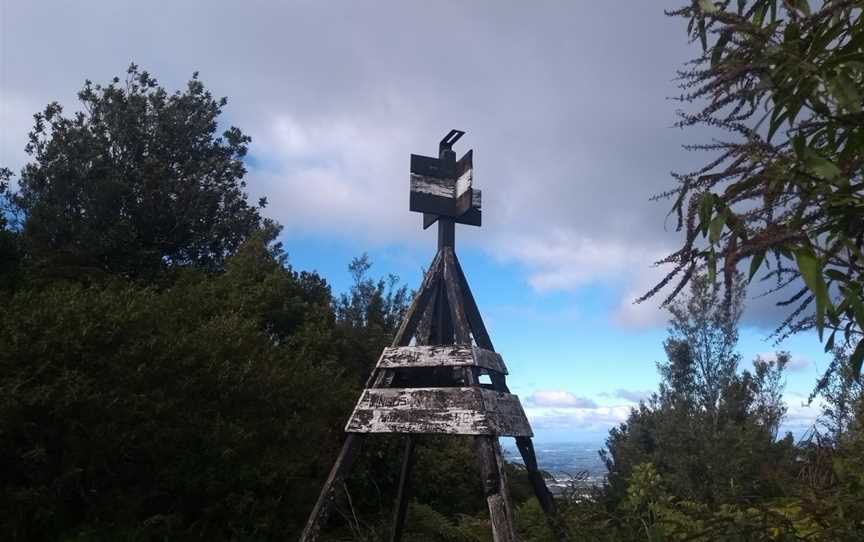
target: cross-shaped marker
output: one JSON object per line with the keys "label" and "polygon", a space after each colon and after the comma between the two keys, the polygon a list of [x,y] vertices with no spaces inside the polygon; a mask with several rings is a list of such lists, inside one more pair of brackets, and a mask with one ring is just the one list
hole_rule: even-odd
{"label": "cross-shaped marker", "polygon": [[427,228],[437,221],[439,222],[439,246],[453,246],[454,224],[458,223],[477,226],[481,226],[481,191],[472,188],[473,174],[473,150],[469,150],[462,158],[457,161],[452,147],[466,132],[453,129],[439,142],[439,157],[435,158],[412,154],[410,172],[410,211],[423,212],[423,228]]}

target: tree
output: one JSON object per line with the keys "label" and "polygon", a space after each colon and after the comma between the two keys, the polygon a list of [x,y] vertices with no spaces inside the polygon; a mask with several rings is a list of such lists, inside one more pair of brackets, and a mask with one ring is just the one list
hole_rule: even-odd
{"label": "tree", "polygon": [[233,126],[217,137],[218,119],[228,99],[214,99],[195,73],[184,91],[170,94],[148,73],[131,64],[123,82],[116,77],[105,87],[87,81],[78,95],[82,110],[67,118],[58,102],[52,103],[37,115],[26,149],[32,160],[21,172],[18,192],[11,198],[25,217],[22,234],[30,264],[49,273],[78,277],[108,274],[148,279],[160,271],[189,265],[209,270],[222,269],[226,258],[256,231],[264,227],[275,238],[276,225],[258,214],[267,201],[262,199],[257,206],[248,204],[243,178],[246,172],[243,161],[250,138]]}
{"label": "tree", "polygon": [[330,463],[321,450],[338,450],[345,415],[356,398],[353,375],[341,372],[333,351],[331,293],[319,278],[284,268],[259,238],[251,240],[225,262],[226,271],[217,275],[185,269],[170,286],[158,289],[115,278],[86,286],[65,281],[16,290],[0,315],[0,458],[0,530],[11,540],[273,539],[299,533],[307,512],[298,503],[313,502]]}
{"label": "tree", "polygon": [[372,265],[367,254],[353,259],[349,266],[353,281],[349,292],[342,294],[335,301],[335,311],[340,342],[345,348],[340,358],[354,370],[363,383],[367,378],[384,347],[389,345],[399,326],[410,301],[408,288],[404,286],[398,286],[398,277],[391,274],[385,278],[373,279],[367,275]]}
{"label": "tree", "polygon": [[672,264],[672,270],[642,301],[674,282],[668,305],[697,271],[705,270],[713,276],[720,265],[726,288],[731,289],[736,270],[748,260],[750,278],[764,269],[763,280],[773,280],[772,291],[784,291],[785,299],[779,303],[792,309],[774,333],[781,337],[809,328],[831,331],[824,343],[828,352],[839,341],[852,347],[851,364],[858,375],[864,358],[864,220],[864,116],[861,90],[864,86],[864,25],[860,2],[852,0],[826,0],[812,11],[807,0],[695,1],[667,15],[687,18],[690,37],[701,42],[702,54],[679,72],[683,103],[698,104],[695,111],[680,111],[679,127],[704,125],[723,133],[722,139],[686,147],[713,154],[706,164],[693,172],[674,174],[679,186],[657,197],[673,198],[678,230],[685,232],[682,246],[659,263]]}
{"label": "tree", "polygon": [[831,442],[836,445],[850,430],[854,426],[856,408],[864,396],[864,386],[860,380],[856,378],[849,360],[849,352],[839,348],[833,352],[832,370],[828,371],[811,398],[819,396],[824,400],[818,424],[826,431]]}
{"label": "tree", "polygon": [[778,495],[792,467],[792,444],[791,435],[777,443],[776,434],[785,409],[782,400],[782,374],[789,354],[779,353],[776,361],[755,360],[754,371],[739,371],[740,356],[736,351],[738,318],[741,314],[744,287],[740,279],[735,290],[723,303],[719,285],[711,283],[708,276],[697,276],[690,282],[689,295],[671,304],[669,337],[664,344],[668,361],[658,364],[661,380],[658,393],[632,410],[626,422],[611,430],[603,454],[608,469],[609,497],[617,508],[625,502],[635,470],[641,465],[652,464],[672,496],[703,503],[716,504],[754,496],[769,497]]}
{"label": "tree", "polygon": [[[743,307],[743,288],[739,284],[730,299],[722,300],[716,285],[711,282],[707,276],[697,276],[690,283],[690,295],[684,300],[678,300],[668,306],[671,316],[668,340],[665,347],[670,361],[658,367],[668,388],[678,393],[691,392],[694,396],[691,401],[695,407],[705,412],[716,429],[723,390],[727,389],[730,383],[735,377],[741,356],[735,351],[738,338],[738,324]],[[681,372],[691,379],[683,390],[677,380]],[[682,358],[687,360],[682,368]]]}

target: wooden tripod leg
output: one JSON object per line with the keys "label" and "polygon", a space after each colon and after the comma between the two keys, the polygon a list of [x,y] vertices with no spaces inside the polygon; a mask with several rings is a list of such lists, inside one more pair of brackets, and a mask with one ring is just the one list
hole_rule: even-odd
{"label": "wooden tripod leg", "polygon": [[482,474],[485,494],[489,510],[494,542],[513,542],[517,541],[514,525],[514,515],[509,495],[504,468],[504,462],[502,452],[497,437],[483,436],[478,436],[475,441]]}
{"label": "wooden tripod leg", "polygon": [[401,541],[405,521],[408,497],[408,486],[413,465],[413,460],[415,444],[415,439],[411,434],[405,436],[405,447],[403,453],[403,459],[394,514],[393,529],[391,535],[391,542],[397,542]]}
{"label": "wooden tripod leg", "polygon": [[300,542],[316,542],[319,537],[321,528],[327,520],[335,499],[335,490],[337,486],[341,485],[360,450],[360,435],[353,433],[349,433],[324,485],[318,499],[301,536]]}
{"label": "wooden tripod leg", "polygon": [[547,515],[551,515],[555,513],[555,504],[554,499],[551,493],[548,489],[543,478],[542,474],[539,470],[532,441],[529,437],[516,437],[516,443],[524,462],[532,487],[541,507]]}
{"label": "wooden tripod leg", "polygon": [[569,540],[566,527],[557,513],[554,497],[549,490],[538,467],[532,440],[528,437],[516,437],[516,443],[524,462],[532,487],[542,509],[546,516],[548,524],[559,541],[565,541]]}

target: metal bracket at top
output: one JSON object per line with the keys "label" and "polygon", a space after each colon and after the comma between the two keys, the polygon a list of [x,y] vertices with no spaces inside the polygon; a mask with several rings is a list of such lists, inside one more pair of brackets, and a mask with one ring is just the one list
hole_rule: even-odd
{"label": "metal bracket at top", "polygon": [[459,130],[453,129],[439,142],[439,157],[443,157],[446,152],[452,151],[452,147],[466,132]]}

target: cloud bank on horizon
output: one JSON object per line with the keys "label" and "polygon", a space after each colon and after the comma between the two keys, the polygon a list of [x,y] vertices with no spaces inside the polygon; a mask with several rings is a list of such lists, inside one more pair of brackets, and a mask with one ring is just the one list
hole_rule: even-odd
{"label": "cloud bank on horizon", "polygon": [[[639,403],[648,402],[652,392],[648,390],[635,390],[619,389],[612,392],[602,392],[598,395],[611,403],[602,405],[590,398],[577,396],[565,390],[539,390],[528,396],[524,402],[524,407],[533,429],[545,439],[557,439],[600,440],[613,428],[625,422],[632,409],[638,408]],[[822,400],[810,402],[804,394],[790,392],[785,395],[787,411],[780,429],[781,436],[790,431],[796,438],[800,438],[812,428],[823,406]]]}

